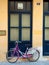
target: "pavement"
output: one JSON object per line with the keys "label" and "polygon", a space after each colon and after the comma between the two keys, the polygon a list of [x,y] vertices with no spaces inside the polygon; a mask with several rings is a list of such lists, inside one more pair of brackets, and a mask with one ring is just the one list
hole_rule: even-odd
{"label": "pavement", "polygon": [[0,65],[49,65],[49,61],[39,61],[35,62],[18,62],[14,63],[4,62],[0,62]]}

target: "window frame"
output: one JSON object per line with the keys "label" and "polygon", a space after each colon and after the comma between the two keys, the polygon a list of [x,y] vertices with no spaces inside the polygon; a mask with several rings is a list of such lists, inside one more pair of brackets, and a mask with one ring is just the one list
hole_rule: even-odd
{"label": "window frame", "polygon": [[[13,12],[9,11],[9,6],[10,8],[9,4],[10,0],[8,3],[8,51],[10,48],[11,47],[15,46],[10,43],[14,43],[14,41],[10,42],[10,12],[11,14],[15,14],[15,13],[20,15],[19,20],[20,18],[20,23],[19,24],[20,26],[22,22],[21,21],[21,16],[22,18],[21,14],[30,14],[30,25],[31,29],[30,30],[30,41],[23,41],[25,42],[22,41],[23,44],[21,44],[25,46],[24,47],[28,46],[31,47],[32,47],[32,1],[31,4],[30,8],[31,6],[31,11],[22,11],[24,12],[15,11]],[[21,36],[23,35],[19,35],[19,40],[21,40]],[[20,31],[19,33],[21,34],[23,32]],[[23,49],[25,50],[25,48]],[[17,26],[17,28],[18,28],[18,27]],[[21,30],[21,27],[20,28]],[[24,26],[24,28],[25,28],[25,27]],[[28,28],[28,27],[27,26],[27,28]],[[27,44],[26,45],[26,43],[27,43]],[[29,43],[29,44],[28,45],[28,43]]]}

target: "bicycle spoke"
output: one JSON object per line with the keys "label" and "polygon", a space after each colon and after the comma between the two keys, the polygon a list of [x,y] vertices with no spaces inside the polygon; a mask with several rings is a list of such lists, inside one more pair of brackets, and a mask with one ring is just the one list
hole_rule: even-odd
{"label": "bicycle spoke", "polygon": [[29,49],[27,53],[27,58],[30,62],[34,62],[38,60],[40,56],[40,54],[38,50],[32,49],[31,50]]}

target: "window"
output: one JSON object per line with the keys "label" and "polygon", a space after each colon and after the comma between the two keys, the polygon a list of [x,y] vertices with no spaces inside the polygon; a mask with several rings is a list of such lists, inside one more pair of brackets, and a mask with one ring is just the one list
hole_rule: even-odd
{"label": "window", "polygon": [[[8,51],[11,47],[12,49],[15,45],[14,42],[16,41],[20,41],[23,43],[20,43],[22,44],[18,43],[20,47],[21,51],[22,49],[24,53],[25,50],[27,46],[28,48],[31,47],[32,47],[32,6],[31,8],[32,3],[31,5],[32,2],[28,1],[9,1],[9,10],[8,11],[9,15],[7,16],[9,17],[8,21],[9,19],[8,24],[8,43],[9,41],[8,47]],[[23,46],[23,50],[22,48]]]}
{"label": "window", "polygon": [[22,14],[22,27],[30,27],[30,14]]}
{"label": "window", "polygon": [[49,16],[45,16],[45,40],[49,40]]}
{"label": "window", "polygon": [[10,14],[10,27],[18,27],[19,25],[19,14]]}
{"label": "window", "polygon": [[49,3],[48,2],[44,2],[44,12],[49,11]]}
{"label": "window", "polygon": [[[10,11],[31,11],[31,3],[29,2],[18,2],[14,1],[16,2],[12,1],[10,3]],[[21,6],[21,7],[20,8],[20,6]]]}
{"label": "window", "polygon": [[49,56],[49,2],[47,1],[48,2],[44,2],[44,8],[43,6],[44,9],[43,14],[44,12],[43,16],[44,15],[43,19],[44,17],[43,22],[43,55],[48,56]]}
{"label": "window", "polygon": [[19,27],[18,29],[19,25],[19,15],[17,14],[10,14],[10,40],[13,41],[19,40]]}

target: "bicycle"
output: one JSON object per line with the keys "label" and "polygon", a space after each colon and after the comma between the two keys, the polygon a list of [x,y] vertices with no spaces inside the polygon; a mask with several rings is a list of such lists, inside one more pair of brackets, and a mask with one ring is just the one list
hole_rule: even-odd
{"label": "bicycle", "polygon": [[20,58],[24,58],[31,62],[35,62],[39,59],[40,55],[40,53],[37,49],[33,48],[28,48],[27,46],[25,53],[21,51],[20,50],[18,44],[18,42],[21,43],[20,41],[17,41],[15,42],[16,44],[15,48],[10,49],[7,53],[6,56],[7,61],[11,63],[18,62],[16,61]]}

